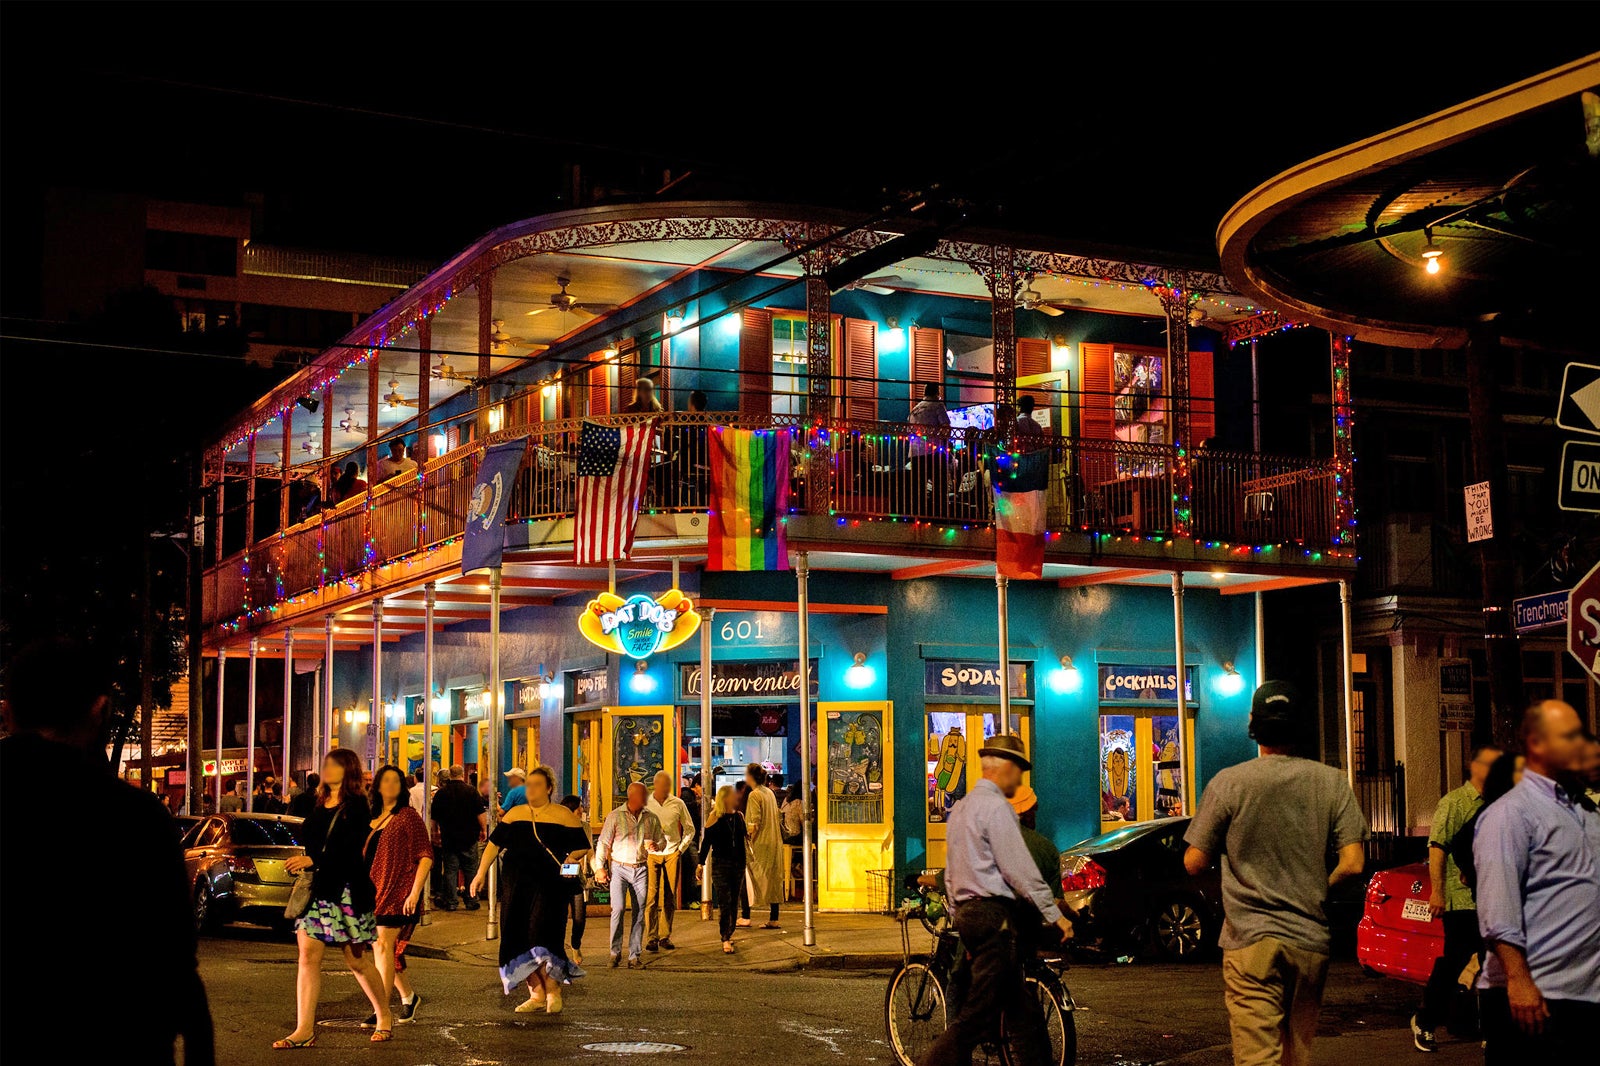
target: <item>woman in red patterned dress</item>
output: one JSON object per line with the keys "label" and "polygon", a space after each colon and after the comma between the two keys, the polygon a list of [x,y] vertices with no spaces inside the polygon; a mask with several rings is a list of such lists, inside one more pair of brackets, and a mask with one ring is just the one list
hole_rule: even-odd
{"label": "woman in red patterned dress", "polygon": [[[364,851],[376,891],[377,943],[374,957],[383,982],[383,994],[387,1003],[398,988],[402,1001],[395,1015],[397,1022],[411,1022],[421,1000],[406,977],[404,951],[417,921],[421,897],[434,859],[428,831],[417,811],[410,806],[401,770],[390,764],[378,770],[373,781],[372,817]],[[378,1023],[375,1015],[365,1023],[370,1027]]]}

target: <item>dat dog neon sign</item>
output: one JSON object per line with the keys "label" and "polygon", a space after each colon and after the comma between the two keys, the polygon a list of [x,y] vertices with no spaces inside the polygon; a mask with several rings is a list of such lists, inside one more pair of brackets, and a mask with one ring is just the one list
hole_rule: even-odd
{"label": "dat dog neon sign", "polygon": [[668,650],[684,642],[698,630],[701,619],[693,610],[691,601],[677,589],[671,589],[656,600],[641,594],[624,599],[611,593],[602,593],[588,604],[579,620],[579,629],[584,637],[601,648],[637,659],[644,659],[657,652]]}

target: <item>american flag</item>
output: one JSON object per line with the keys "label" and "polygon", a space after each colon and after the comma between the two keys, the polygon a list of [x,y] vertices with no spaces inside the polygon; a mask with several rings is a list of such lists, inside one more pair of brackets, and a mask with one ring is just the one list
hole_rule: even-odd
{"label": "american flag", "polygon": [[617,427],[584,421],[582,425],[577,463],[577,503],[574,539],[576,564],[597,564],[628,557],[633,542],[638,509],[645,485],[657,423],[653,421]]}

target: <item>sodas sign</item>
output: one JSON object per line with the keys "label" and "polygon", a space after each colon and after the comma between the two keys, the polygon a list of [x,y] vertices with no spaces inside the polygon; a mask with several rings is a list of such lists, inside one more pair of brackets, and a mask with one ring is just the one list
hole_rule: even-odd
{"label": "sodas sign", "polygon": [[1569,598],[1567,614],[1568,650],[1596,680],[1600,682],[1600,564],[1596,564],[1573,589]]}

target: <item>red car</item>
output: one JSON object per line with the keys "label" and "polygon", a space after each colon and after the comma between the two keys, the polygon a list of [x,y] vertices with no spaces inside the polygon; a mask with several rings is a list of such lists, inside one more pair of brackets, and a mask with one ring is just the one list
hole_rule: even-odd
{"label": "red car", "polygon": [[1431,890],[1429,870],[1425,864],[1412,864],[1379,871],[1373,875],[1366,892],[1364,912],[1357,928],[1357,959],[1365,969],[1418,984],[1426,984],[1436,959],[1442,954],[1444,938],[1442,922],[1430,915],[1428,902]]}

